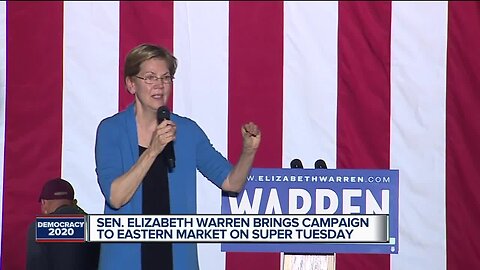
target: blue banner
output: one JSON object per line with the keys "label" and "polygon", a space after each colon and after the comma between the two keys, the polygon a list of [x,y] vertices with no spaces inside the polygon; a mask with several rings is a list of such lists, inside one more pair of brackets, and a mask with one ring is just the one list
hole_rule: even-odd
{"label": "blue banner", "polygon": [[51,216],[40,216],[36,218],[36,242],[85,242],[85,216]]}
{"label": "blue banner", "polygon": [[281,169],[253,168],[243,191],[237,196],[222,196],[222,214],[364,214],[384,214],[389,215],[389,223],[388,227],[389,239],[388,243],[262,243],[222,243],[222,251],[255,252],[316,253],[374,253],[397,254],[399,246],[398,235],[398,226],[399,170],[337,169]]}

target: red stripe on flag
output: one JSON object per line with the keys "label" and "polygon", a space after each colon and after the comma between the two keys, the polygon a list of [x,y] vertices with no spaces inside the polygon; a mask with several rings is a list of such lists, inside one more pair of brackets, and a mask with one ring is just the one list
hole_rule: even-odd
{"label": "red stripe on flag", "polygon": [[[240,130],[241,125],[249,121],[254,121],[261,129],[263,138],[254,163],[254,167],[275,167],[280,168],[282,164],[282,147],[283,69],[283,2],[242,2],[230,1],[229,46],[229,107],[228,130],[228,146],[229,160],[233,162],[237,161],[242,149],[242,142]],[[244,269],[257,270],[280,269],[280,260],[279,253],[227,253],[226,262],[226,269],[231,270]]]}
{"label": "red stripe on flag", "polygon": [[448,270],[463,269],[480,269],[480,258],[478,254],[480,247],[480,235],[478,231],[478,222],[480,214],[480,200],[478,194],[480,187],[480,168],[477,163],[480,151],[480,146],[478,142],[480,135],[480,110],[479,106],[480,96],[480,55],[477,50],[480,46],[480,2],[449,2],[448,12],[447,82],[446,155],[446,210],[447,222],[446,226],[447,234],[447,266]]}
{"label": "red stripe on flag", "polygon": [[[174,12],[173,7],[173,1],[120,1],[120,33],[119,56],[120,65],[119,66],[119,110],[123,109],[133,101],[133,96],[126,90],[123,75],[125,58],[129,51],[136,46],[142,43],[150,43],[162,46],[173,52],[173,16]],[[172,108],[173,94],[168,103],[169,107]]]}
{"label": "red stripe on flag", "polygon": [[4,191],[2,258],[2,269],[24,269],[26,254],[26,235],[28,223],[33,222],[36,214],[40,214],[40,206],[38,199],[43,183],[50,179],[61,175],[62,122],[63,40],[63,2],[25,2],[7,1],[7,81],[6,114]]}
{"label": "red stripe on flag", "polygon": [[[337,168],[378,168],[389,169],[390,131],[390,45],[391,23],[391,2],[359,2],[339,1],[338,83],[338,97]],[[390,255],[370,255],[338,254],[337,259],[337,270],[355,269],[382,270],[390,268]]]}

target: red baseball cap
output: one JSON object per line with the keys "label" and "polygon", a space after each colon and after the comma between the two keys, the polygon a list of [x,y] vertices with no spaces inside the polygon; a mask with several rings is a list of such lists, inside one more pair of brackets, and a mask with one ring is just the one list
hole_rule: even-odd
{"label": "red baseball cap", "polygon": [[72,186],[69,182],[65,180],[60,178],[56,178],[48,181],[44,184],[41,194],[40,193],[39,202],[41,199],[48,200],[64,199],[73,200],[74,198],[74,190]]}

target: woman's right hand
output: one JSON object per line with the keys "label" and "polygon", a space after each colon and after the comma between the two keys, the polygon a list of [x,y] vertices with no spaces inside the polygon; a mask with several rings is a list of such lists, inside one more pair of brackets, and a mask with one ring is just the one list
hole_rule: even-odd
{"label": "woman's right hand", "polygon": [[155,155],[159,155],[163,150],[168,143],[174,141],[176,137],[176,127],[175,123],[170,120],[163,120],[156,128],[152,135],[150,143],[149,148]]}

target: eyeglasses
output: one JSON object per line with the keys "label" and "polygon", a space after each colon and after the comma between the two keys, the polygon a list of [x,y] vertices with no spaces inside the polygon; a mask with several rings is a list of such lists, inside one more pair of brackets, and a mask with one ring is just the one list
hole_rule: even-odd
{"label": "eyeglasses", "polygon": [[146,84],[152,84],[156,83],[160,80],[161,83],[164,84],[171,84],[173,81],[174,77],[170,75],[167,75],[159,77],[153,74],[148,74],[144,76],[146,77],[141,77],[136,75],[134,76],[145,81]]}

